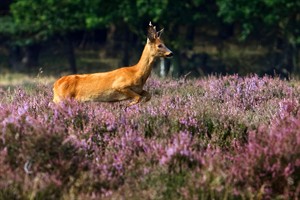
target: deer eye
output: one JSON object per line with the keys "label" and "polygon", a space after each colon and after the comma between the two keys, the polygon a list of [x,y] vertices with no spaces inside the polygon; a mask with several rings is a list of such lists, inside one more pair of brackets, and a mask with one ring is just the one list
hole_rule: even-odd
{"label": "deer eye", "polygon": [[160,44],[159,43],[158,48],[162,48],[163,46],[164,45]]}

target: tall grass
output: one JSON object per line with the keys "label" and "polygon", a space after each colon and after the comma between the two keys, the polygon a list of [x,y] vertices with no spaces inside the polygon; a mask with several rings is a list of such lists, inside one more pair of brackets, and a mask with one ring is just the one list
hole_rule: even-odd
{"label": "tall grass", "polygon": [[0,199],[130,199],[297,199],[300,192],[300,138],[299,83],[283,81],[277,78],[251,76],[241,77],[235,75],[218,77],[213,76],[202,79],[183,81],[150,79],[145,87],[154,95],[150,102],[125,109],[127,102],[113,103],[80,103],[71,101],[58,105],[53,104],[51,85],[38,83],[28,91],[21,86],[10,90],[0,89]]}

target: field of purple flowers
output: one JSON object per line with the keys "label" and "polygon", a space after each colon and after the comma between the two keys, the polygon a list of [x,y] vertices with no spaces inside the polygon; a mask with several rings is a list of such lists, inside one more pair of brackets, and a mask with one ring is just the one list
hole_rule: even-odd
{"label": "field of purple flowers", "polygon": [[277,78],[251,76],[245,77],[233,76],[211,77],[193,80],[163,80],[156,78],[149,79],[146,86],[153,96],[149,102],[124,109],[128,102],[112,103],[89,103],[67,102],[61,105],[52,104],[52,85],[37,84],[29,88],[20,86],[13,89],[0,88],[0,199],[183,199],[298,199],[300,192],[300,83],[295,81],[284,81]]}

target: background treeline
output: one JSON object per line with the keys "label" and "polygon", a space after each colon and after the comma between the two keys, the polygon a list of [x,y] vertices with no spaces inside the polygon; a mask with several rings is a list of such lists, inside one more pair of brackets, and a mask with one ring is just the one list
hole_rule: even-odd
{"label": "background treeline", "polygon": [[112,0],[108,1],[104,0],[0,0],[0,61],[1,71],[34,72],[41,68],[48,73],[79,73],[97,71],[104,71],[137,62],[146,39],[145,34],[147,26],[150,20],[160,28],[165,28],[164,39],[168,47],[174,51],[175,57],[171,60],[161,62],[157,72],[163,76],[167,75],[180,76],[190,72],[195,76],[213,73],[237,73],[244,75],[249,73],[266,74],[279,74],[286,77],[291,74],[300,75],[300,55],[299,51],[300,37],[300,1],[290,0],[190,0],[186,1],[176,0]]}

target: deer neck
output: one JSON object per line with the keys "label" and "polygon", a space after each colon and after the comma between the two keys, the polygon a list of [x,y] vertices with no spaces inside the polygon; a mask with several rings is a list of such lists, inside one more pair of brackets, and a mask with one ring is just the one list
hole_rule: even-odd
{"label": "deer neck", "polygon": [[146,44],[144,48],[143,52],[139,61],[136,65],[135,67],[137,68],[137,77],[142,79],[143,85],[151,73],[152,67],[154,63],[156,57],[152,54],[151,55],[150,47],[152,47],[148,44]]}

